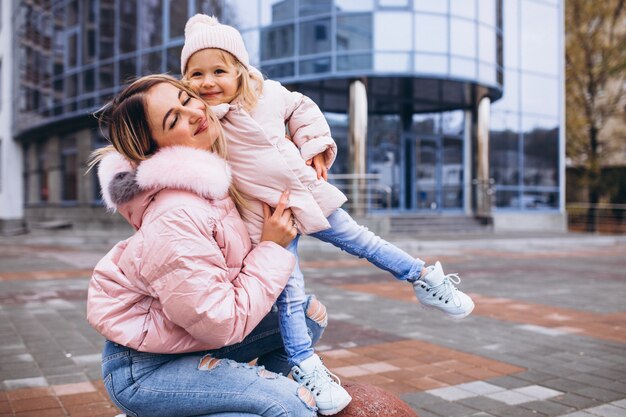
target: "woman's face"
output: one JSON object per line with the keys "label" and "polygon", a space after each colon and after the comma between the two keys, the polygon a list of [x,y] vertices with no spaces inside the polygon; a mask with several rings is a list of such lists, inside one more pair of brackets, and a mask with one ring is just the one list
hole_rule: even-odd
{"label": "woman's face", "polygon": [[209,150],[218,137],[220,132],[219,127],[206,117],[205,104],[191,96],[186,92],[167,82],[163,82],[151,88],[146,95],[146,100],[148,119],[152,136],[159,148],[177,145]]}
{"label": "woman's face", "polygon": [[187,65],[186,77],[196,92],[211,105],[216,105],[230,102],[237,96],[238,85],[237,70],[233,63],[225,62],[223,56],[224,52],[218,49],[212,48],[207,48],[194,53],[190,58]]}

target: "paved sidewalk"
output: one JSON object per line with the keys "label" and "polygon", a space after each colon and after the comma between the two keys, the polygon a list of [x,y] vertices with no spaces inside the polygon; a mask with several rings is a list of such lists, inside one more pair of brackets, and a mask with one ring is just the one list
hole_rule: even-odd
{"label": "paved sidewalk", "polygon": [[[407,285],[355,258],[343,255],[337,250],[305,238],[301,248],[308,289],[329,307],[330,324],[318,348],[327,365],[343,379],[374,384],[398,394],[423,417],[490,416],[508,417],[529,416],[614,417],[626,414],[626,237],[577,235],[527,236],[518,235],[401,241],[397,244],[430,263],[440,259],[446,272],[460,272],[462,289],[473,296],[478,307],[469,318],[457,322],[420,307]],[[118,412],[108,399],[101,382],[99,359],[103,340],[84,320],[86,291],[91,268],[110,246],[110,240],[103,236],[42,235],[0,238],[0,416],[65,416],[114,417]]]}

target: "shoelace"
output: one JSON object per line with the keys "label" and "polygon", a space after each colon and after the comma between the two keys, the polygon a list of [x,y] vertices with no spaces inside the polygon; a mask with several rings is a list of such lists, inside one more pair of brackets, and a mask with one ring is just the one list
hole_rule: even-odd
{"label": "shoelace", "polygon": [[[432,295],[434,298],[439,294],[439,300],[445,300],[446,305],[451,298],[457,307],[461,307],[461,303],[457,296],[455,298],[456,285],[460,284],[461,280],[457,273],[453,273],[445,275],[442,282],[439,286],[426,289],[426,292],[434,291]],[[422,284],[422,288],[426,287]]]}
{"label": "shoelace", "polygon": [[319,396],[324,385],[327,385],[334,381],[333,375],[329,372],[320,370],[317,368],[312,372],[307,374],[303,373],[301,369],[296,370],[295,372],[298,376],[298,374],[302,373],[302,382],[306,381],[304,384],[309,390],[317,396]]}

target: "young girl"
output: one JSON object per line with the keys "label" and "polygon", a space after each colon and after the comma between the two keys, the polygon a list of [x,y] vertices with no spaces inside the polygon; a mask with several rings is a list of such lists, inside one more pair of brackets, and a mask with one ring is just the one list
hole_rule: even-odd
{"label": "young girl", "polygon": [[[347,200],[340,191],[326,181],[328,169],[335,159],[336,147],[323,114],[311,100],[296,92],[290,92],[276,82],[263,79],[258,71],[249,65],[249,57],[239,32],[231,26],[220,24],[216,18],[197,14],[186,23],[185,42],[181,56],[181,72],[198,94],[210,104],[222,119],[229,147],[229,158],[235,183],[251,203],[244,215],[253,242],[257,242],[262,218],[261,202],[275,205],[282,190],[290,189],[290,204],[298,231],[328,242],[354,255],[365,258],[380,268],[391,273],[398,279],[412,283],[417,298],[424,305],[438,309],[455,318],[464,318],[475,308],[470,297],[455,288],[459,281],[456,275],[444,275],[440,262],[424,269],[424,262],[411,256],[359,225],[340,206]],[[302,273],[297,265],[278,302],[282,333],[287,351],[293,364],[292,376],[315,393],[320,414],[336,414],[349,403],[350,397],[340,386],[338,379],[327,370],[312,349],[304,324],[304,286]],[[297,257],[297,237],[288,248]],[[292,140],[285,137],[286,126]]]}
{"label": "young girl", "polygon": [[[296,235],[287,203],[288,196],[283,194],[273,214],[266,205],[260,243],[253,248],[244,224],[235,206],[239,196],[231,186],[230,168],[224,159],[224,140],[219,122],[207,109],[207,105],[181,82],[169,76],[155,75],[141,78],[125,88],[104,111],[112,147],[100,151],[98,174],[107,206],[120,212],[137,230],[131,237],[117,244],[95,267],[88,290],[87,319],[106,339],[102,356],[103,383],[112,401],[129,416],[167,417],[172,416],[316,416],[314,396],[296,382],[275,373],[290,369],[285,357],[276,316],[271,309],[293,270],[295,259],[285,248]],[[323,328],[308,320],[313,337],[317,340]],[[257,357],[257,366],[247,365]]]}

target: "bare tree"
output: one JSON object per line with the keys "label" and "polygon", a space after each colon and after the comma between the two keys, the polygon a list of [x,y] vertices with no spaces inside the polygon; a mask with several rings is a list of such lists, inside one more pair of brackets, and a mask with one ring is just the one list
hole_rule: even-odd
{"label": "bare tree", "polygon": [[624,90],[626,79],[626,0],[604,0],[600,1],[578,0],[566,0],[565,13],[566,39],[566,105],[567,155],[575,165],[583,169],[590,206],[587,222],[589,231],[595,231],[597,212],[595,206],[600,200],[602,193],[601,172],[603,163],[619,140],[623,141],[624,137],[612,135],[606,128],[607,122],[616,118],[623,118],[624,110]]}

